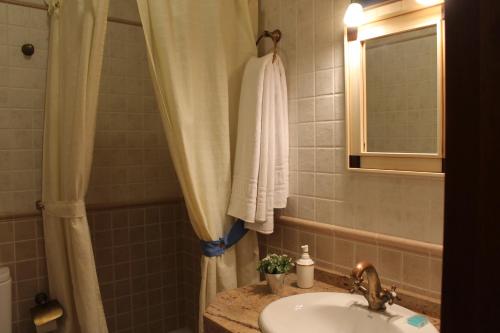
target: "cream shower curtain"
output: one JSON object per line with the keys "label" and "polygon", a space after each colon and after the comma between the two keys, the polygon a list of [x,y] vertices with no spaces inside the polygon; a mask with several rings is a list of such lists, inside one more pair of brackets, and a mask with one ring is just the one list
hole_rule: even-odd
{"label": "cream shower curtain", "polygon": [[84,203],[92,160],[96,112],[109,0],[48,0],[50,20],[49,61],[48,68],[43,155],[43,180],[42,199],[44,207],[44,232],[50,291],[52,297],[57,298],[64,307],[65,313],[62,328],[57,332],[66,333],[108,333],[102,304]]}
{"label": "cream shower curtain", "polygon": [[[173,161],[183,192],[192,225],[199,238],[206,241],[217,240],[227,232],[234,220],[226,215],[231,185],[231,168],[241,81],[245,63],[251,56],[256,55],[255,38],[252,26],[248,0],[219,0],[215,1],[183,0],[158,1],[154,0],[137,0],[146,40],[150,70]],[[206,306],[214,297],[217,292],[257,281],[256,262],[258,258],[258,250],[255,232],[249,232],[237,245],[218,257],[202,257],[202,281],[200,299],[200,319]]]}

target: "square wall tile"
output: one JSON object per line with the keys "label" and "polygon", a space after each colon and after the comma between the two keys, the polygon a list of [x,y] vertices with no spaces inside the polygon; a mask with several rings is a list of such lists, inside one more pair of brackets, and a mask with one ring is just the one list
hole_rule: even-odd
{"label": "square wall tile", "polygon": [[333,87],[334,83],[333,76],[333,70],[324,70],[320,71],[317,71],[315,77],[315,95],[318,96],[327,95],[331,95],[333,92]]}

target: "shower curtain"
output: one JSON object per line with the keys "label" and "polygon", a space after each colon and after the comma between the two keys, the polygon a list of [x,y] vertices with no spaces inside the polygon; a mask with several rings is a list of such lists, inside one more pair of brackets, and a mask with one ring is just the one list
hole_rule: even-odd
{"label": "shower curtain", "polygon": [[48,0],[50,20],[49,56],[44,130],[42,195],[45,244],[50,291],[51,297],[57,298],[63,306],[65,313],[59,333],[108,333],[100,294],[85,208],[84,199],[87,188],[92,159],[96,112],[109,0]]}
{"label": "shower curtain", "polygon": [[[158,1],[154,0],[137,0],[146,40],[150,70],[172,158],[182,189],[192,225],[198,237],[205,241],[219,240],[230,228],[234,220],[226,215],[231,185],[231,169],[241,82],[244,66],[248,59],[256,53],[255,38],[252,26],[248,0],[219,0],[215,1],[183,0]],[[246,236],[221,256],[215,257],[202,257],[202,277],[200,297],[200,331],[202,331],[202,316],[206,306],[218,292],[258,281],[256,266],[258,250],[255,232],[248,232]]]}

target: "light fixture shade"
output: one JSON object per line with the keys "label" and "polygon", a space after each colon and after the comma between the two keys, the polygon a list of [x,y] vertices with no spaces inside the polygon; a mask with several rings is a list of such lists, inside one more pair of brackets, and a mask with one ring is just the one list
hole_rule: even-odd
{"label": "light fixture shade", "polygon": [[435,5],[441,2],[440,0],[416,0],[417,2],[418,3],[422,5],[428,6],[433,5]]}
{"label": "light fixture shade", "polygon": [[351,3],[348,7],[345,14],[344,18],[344,22],[347,27],[357,27],[362,24],[363,24],[364,20],[364,14],[363,7],[358,3]]}

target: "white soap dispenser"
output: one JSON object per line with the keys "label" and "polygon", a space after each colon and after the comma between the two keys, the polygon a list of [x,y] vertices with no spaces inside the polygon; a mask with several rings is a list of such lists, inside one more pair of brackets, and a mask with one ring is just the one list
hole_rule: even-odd
{"label": "white soap dispenser", "polygon": [[296,261],[297,281],[298,287],[306,289],[313,287],[314,281],[314,262],[309,255],[308,250],[308,245],[301,245],[302,253],[301,257]]}

